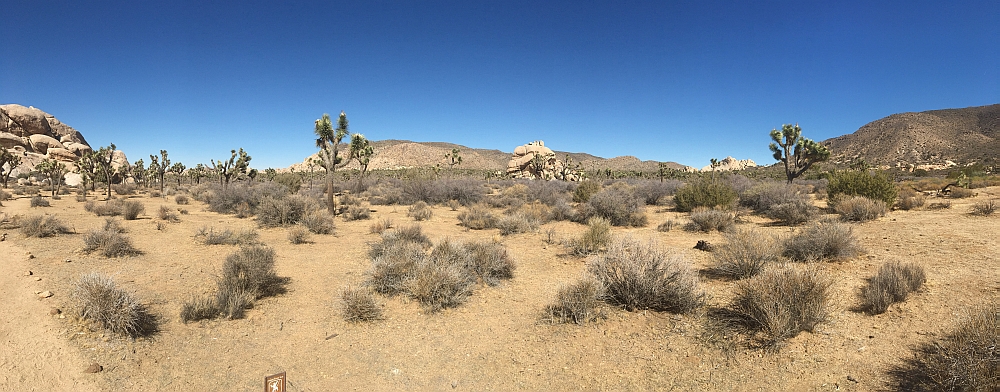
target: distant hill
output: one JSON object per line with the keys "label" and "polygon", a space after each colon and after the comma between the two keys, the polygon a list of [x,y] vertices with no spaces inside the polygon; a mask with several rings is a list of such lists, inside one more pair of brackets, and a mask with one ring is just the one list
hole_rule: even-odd
{"label": "distant hill", "polygon": [[[372,142],[376,154],[370,162],[369,169],[376,170],[422,167],[431,167],[437,164],[445,165],[444,156],[454,148],[460,149],[462,158],[461,169],[490,170],[504,171],[513,153],[492,149],[477,149],[446,142],[415,142],[403,140],[383,140]],[[564,160],[567,155],[576,163],[580,163],[585,170],[631,170],[653,172],[658,171],[659,161],[642,161],[632,156],[622,156],[608,159],[584,153],[574,153],[555,151],[559,159]],[[284,170],[308,171],[308,160],[319,158],[316,153],[291,166]],[[684,170],[686,166],[673,162],[666,162],[671,168]],[[345,166],[349,169],[358,167],[355,161]],[[346,154],[347,146],[342,144],[341,148]]]}
{"label": "distant hill", "polygon": [[826,140],[821,143],[831,148],[831,160],[840,163],[849,163],[860,158],[871,164],[904,167],[910,165],[943,165],[947,160],[962,165],[976,162],[992,165],[1000,164],[1000,104],[985,106],[894,114],[864,125],[854,133]]}

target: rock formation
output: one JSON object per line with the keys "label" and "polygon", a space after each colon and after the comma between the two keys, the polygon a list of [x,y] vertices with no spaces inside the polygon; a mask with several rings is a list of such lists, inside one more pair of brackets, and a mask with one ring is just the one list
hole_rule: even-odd
{"label": "rock formation", "polygon": [[[744,160],[738,160],[728,155],[726,158],[718,162],[718,166],[713,170],[718,171],[723,171],[744,170],[751,167],[757,167],[756,163],[752,160],[748,159]],[[713,171],[712,165],[709,165],[702,168],[701,171],[706,172]]]}
{"label": "rock formation", "polygon": [[557,159],[555,153],[544,145],[544,141],[536,141],[520,146],[515,149],[507,165],[507,174],[513,178],[528,178],[533,179],[577,181],[581,179],[581,173],[579,169]]}
{"label": "rock formation", "polygon": [[53,116],[36,108],[14,104],[0,105],[0,146],[22,156],[22,164],[14,170],[14,174],[30,171],[36,165],[46,158],[66,163],[69,169],[73,169],[79,157],[92,150],[80,132],[62,123]]}

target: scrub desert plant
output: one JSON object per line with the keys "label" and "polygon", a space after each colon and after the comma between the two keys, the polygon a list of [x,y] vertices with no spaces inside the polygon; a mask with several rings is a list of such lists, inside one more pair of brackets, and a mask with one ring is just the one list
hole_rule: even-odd
{"label": "scrub desert plant", "polygon": [[144,305],[132,294],[117,286],[111,277],[100,273],[91,273],[82,276],[76,284],[73,296],[81,308],[81,315],[84,319],[91,320],[110,332],[129,337],[136,337],[151,332],[155,329],[155,321]]}
{"label": "scrub desert plant", "polygon": [[608,245],[611,240],[611,225],[609,221],[601,217],[591,217],[587,223],[588,228],[579,238],[570,241],[569,246],[574,254],[580,256],[584,256],[596,253]]}
{"label": "scrub desert plant", "polygon": [[543,313],[543,319],[555,323],[571,323],[582,324],[595,321],[604,318],[605,314],[601,310],[601,301],[604,295],[604,290],[599,281],[588,277],[572,284],[561,286],[557,293],[555,303],[545,307]]}
{"label": "scrub desert plant", "polygon": [[873,220],[884,215],[888,211],[885,203],[879,200],[874,200],[861,196],[849,196],[835,202],[835,209],[845,221],[864,222]]}
{"label": "scrub desert plant", "polygon": [[25,237],[37,237],[41,238],[54,236],[58,234],[65,234],[72,233],[72,230],[54,216],[48,215],[38,215],[22,219],[19,219],[20,231]]}
{"label": "scrub desert plant", "polygon": [[798,232],[784,241],[782,254],[794,261],[803,261],[807,262],[824,260],[837,261],[851,258],[861,254],[863,250],[849,225],[831,220],[824,220],[807,225]]}
{"label": "scrub desert plant", "polygon": [[112,229],[91,230],[84,236],[84,252],[90,252],[99,251],[102,256],[109,258],[130,256],[142,254],[134,247],[129,237],[118,230]]}
{"label": "scrub desert plant", "polygon": [[433,214],[431,209],[428,204],[422,201],[418,201],[408,209],[407,216],[411,217],[417,221],[422,221],[430,219]]}
{"label": "scrub desert plant", "polygon": [[372,291],[366,288],[358,288],[348,287],[343,290],[340,295],[341,303],[341,312],[344,319],[349,322],[368,322],[383,319],[383,312],[381,307],[376,300]]}
{"label": "scrub desert plant", "polygon": [[686,313],[702,306],[705,294],[699,287],[697,275],[690,262],[677,255],[670,255],[660,249],[656,241],[642,242],[627,236],[615,239],[610,244],[606,253],[591,259],[588,263],[587,269],[602,285],[606,291],[605,299],[608,303],[631,311],[647,309],[675,313]]}
{"label": "scrub desert plant", "polygon": [[873,314],[880,314],[885,312],[892,303],[901,302],[905,300],[911,292],[918,290],[926,280],[924,270],[921,266],[910,263],[901,263],[897,261],[883,264],[876,275],[868,279],[867,283],[860,291],[861,307],[864,311]]}
{"label": "scrub desert plant", "polygon": [[697,231],[708,232],[715,230],[721,232],[730,231],[735,225],[736,215],[730,212],[713,209],[707,209],[700,207],[691,212],[690,217],[691,223],[685,227],[691,231]]}
{"label": "scrub desert plant", "polygon": [[802,331],[811,331],[828,317],[831,282],[814,269],[799,269],[785,267],[768,269],[755,277],[737,282],[730,309],[744,327],[750,332],[752,340],[765,347],[772,347],[796,335]]}
{"label": "scrub desert plant", "polygon": [[749,229],[739,229],[723,235],[726,240],[723,244],[716,246],[712,254],[715,264],[713,268],[714,273],[732,279],[737,280],[750,278],[759,274],[769,265],[779,260],[781,255],[781,249],[777,241],[773,238],[767,237],[757,230]]}

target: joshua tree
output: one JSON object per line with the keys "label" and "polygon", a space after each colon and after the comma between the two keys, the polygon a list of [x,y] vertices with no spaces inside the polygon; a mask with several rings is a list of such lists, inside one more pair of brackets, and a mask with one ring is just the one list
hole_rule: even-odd
{"label": "joshua tree", "polygon": [[212,163],[215,171],[220,177],[220,182],[224,187],[227,187],[233,177],[242,174],[246,174],[249,162],[252,159],[241,147],[238,152],[235,150],[231,150],[231,156],[228,161],[217,160]]}
{"label": "joshua tree", "polygon": [[667,177],[667,176],[670,171],[670,169],[666,162],[659,162],[658,165],[658,176],[660,180],[661,183],[664,182],[665,177]]}
{"label": "joshua tree", "polygon": [[0,180],[2,180],[3,187],[7,187],[8,185],[9,178],[14,170],[21,162],[21,156],[10,152],[7,148],[0,147]]}
{"label": "joshua tree", "polygon": [[801,136],[801,128],[797,125],[784,124],[781,131],[774,129],[769,133],[773,141],[769,146],[775,160],[783,162],[788,183],[790,183],[816,163],[827,160],[831,154],[827,148],[811,140]]}
{"label": "joshua tree", "polygon": [[276,178],[277,174],[276,170],[272,168],[268,168],[264,170],[265,177],[269,180],[267,181],[272,181]]}
{"label": "joshua tree", "polygon": [[113,143],[109,146],[100,148],[94,157],[94,161],[97,167],[97,172],[102,176],[106,183],[107,189],[106,199],[110,201],[111,195],[111,186],[117,170],[113,165],[114,153],[116,151],[116,147]]}
{"label": "joshua tree", "polygon": [[140,158],[132,164],[129,175],[130,174],[138,186],[146,187],[146,181],[148,172],[154,169],[155,162],[151,163],[148,169],[145,166],[143,159]]}
{"label": "joshua tree", "polygon": [[369,141],[363,134],[356,134],[351,135],[350,152],[350,157],[358,162],[361,172],[359,178],[359,190],[369,166],[371,157],[374,155],[374,150]]}
{"label": "joshua tree", "polygon": [[200,184],[200,179],[208,176],[208,171],[207,167],[203,164],[199,163],[195,167],[188,171],[188,176],[192,178],[195,182],[195,184]]}
{"label": "joshua tree", "polygon": [[710,161],[710,166],[712,171],[712,175],[713,181],[715,178],[715,173],[720,165],[719,160],[715,158],[711,158]]}
{"label": "joshua tree", "polygon": [[158,179],[160,191],[162,193],[164,189],[164,181],[165,173],[170,169],[170,161],[168,158],[168,154],[166,150],[160,150],[160,155],[159,159],[154,155],[150,155],[151,162],[150,165],[150,172]]}
{"label": "joshua tree", "polygon": [[82,195],[85,199],[86,197],[88,182],[92,187],[96,181],[97,170],[96,157],[97,153],[94,151],[89,151],[91,152],[84,153],[76,163],[77,168],[73,171],[76,173],[81,175],[81,183]]}
{"label": "joshua tree", "polygon": [[46,158],[41,161],[40,163],[35,166],[35,170],[39,172],[49,179],[50,186],[53,198],[57,195],[58,190],[66,171],[66,165],[55,160]]}
{"label": "joshua tree", "polygon": [[170,172],[174,174],[176,179],[177,185],[179,187],[181,183],[181,178],[183,173],[186,169],[185,165],[179,162],[172,165],[169,169]]}
{"label": "joshua tree", "polygon": [[326,169],[327,197],[327,203],[330,214],[336,214],[336,202],[333,191],[334,183],[334,175],[337,168],[347,165],[348,161],[338,156],[340,143],[345,136],[349,135],[348,122],[345,112],[342,111],[339,117],[336,129],[333,126],[329,115],[325,114],[319,119],[315,121],[315,133],[317,137],[315,144],[320,150],[319,155],[323,162],[322,166]]}
{"label": "joshua tree", "polygon": [[[457,148],[453,148],[451,152],[444,155],[446,162],[449,166],[449,171],[453,171],[454,166],[462,164],[462,158],[460,155],[460,150]],[[537,153],[536,156],[537,158]]]}

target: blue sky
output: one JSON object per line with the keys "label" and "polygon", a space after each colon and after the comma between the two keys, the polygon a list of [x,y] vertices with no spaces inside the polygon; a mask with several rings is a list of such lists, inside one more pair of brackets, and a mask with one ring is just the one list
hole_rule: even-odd
{"label": "blue sky", "polygon": [[784,123],[800,123],[806,136],[819,140],[850,133],[866,123],[894,113],[1000,103],[1000,1],[925,2],[817,1],[692,2],[492,1],[233,2],[191,1],[13,1],[4,2],[0,26],[0,102],[37,106],[82,132],[94,147],[115,143],[134,160],[166,148],[173,160],[190,164],[228,157],[228,150],[243,147],[252,155],[254,168],[285,167],[314,152],[313,121],[324,113],[347,112],[353,130],[376,140],[448,141],[473,147],[512,151],[515,146],[539,139],[555,149],[610,157],[622,155],[701,166],[728,155],[770,165],[767,131]]}

